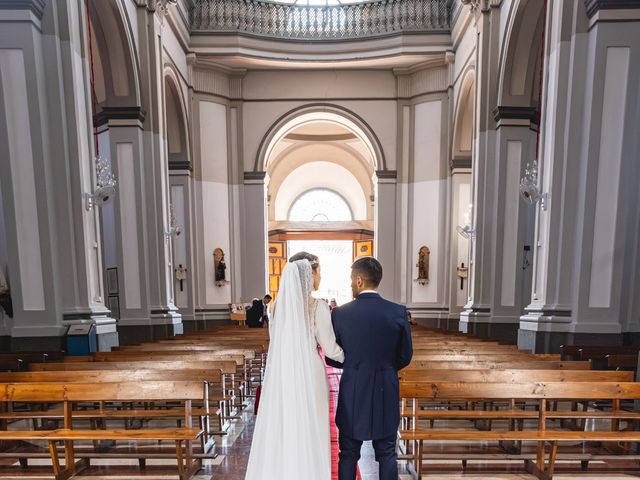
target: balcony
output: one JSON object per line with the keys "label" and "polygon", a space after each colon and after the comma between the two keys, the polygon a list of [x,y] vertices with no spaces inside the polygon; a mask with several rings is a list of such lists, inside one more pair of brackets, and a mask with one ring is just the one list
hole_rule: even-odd
{"label": "balcony", "polygon": [[451,0],[381,0],[350,4],[322,6],[286,4],[263,0],[195,0],[191,13],[191,25],[192,33],[209,34],[233,33],[282,40],[296,40],[335,41],[388,36],[401,33],[445,33],[450,31]]}

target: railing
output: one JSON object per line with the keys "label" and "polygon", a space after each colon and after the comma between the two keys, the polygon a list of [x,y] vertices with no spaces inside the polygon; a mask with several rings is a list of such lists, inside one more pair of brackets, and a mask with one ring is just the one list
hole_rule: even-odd
{"label": "railing", "polygon": [[355,4],[323,6],[292,5],[263,0],[195,0],[191,13],[192,31],[216,33],[225,32],[246,33],[261,36],[284,39],[331,40],[372,37],[400,32],[442,32],[450,30],[450,8],[451,0],[381,0]]}

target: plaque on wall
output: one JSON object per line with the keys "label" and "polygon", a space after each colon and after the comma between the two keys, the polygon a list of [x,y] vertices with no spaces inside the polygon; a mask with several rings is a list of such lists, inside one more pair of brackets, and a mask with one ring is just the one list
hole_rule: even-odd
{"label": "plaque on wall", "polygon": [[119,297],[118,295],[114,295],[112,296],[108,296],[107,298],[107,302],[106,306],[111,312],[111,317],[116,319],[120,319],[119,302]]}
{"label": "plaque on wall", "polygon": [[106,269],[106,279],[107,295],[111,296],[112,295],[118,295],[119,293],[117,267],[115,267]]}

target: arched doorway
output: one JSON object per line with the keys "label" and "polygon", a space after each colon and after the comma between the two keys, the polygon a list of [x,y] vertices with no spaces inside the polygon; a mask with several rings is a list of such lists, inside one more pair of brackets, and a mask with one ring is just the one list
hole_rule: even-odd
{"label": "arched doorway", "polygon": [[356,257],[375,254],[375,232],[377,169],[381,157],[376,155],[377,147],[366,132],[351,118],[342,112],[323,108],[303,112],[284,121],[264,145],[265,151],[266,219],[268,238],[268,289],[275,297],[279,288],[280,273],[290,255],[301,250],[309,251],[321,257],[323,281],[316,296],[330,300],[334,298],[340,304],[350,300],[350,265]]}

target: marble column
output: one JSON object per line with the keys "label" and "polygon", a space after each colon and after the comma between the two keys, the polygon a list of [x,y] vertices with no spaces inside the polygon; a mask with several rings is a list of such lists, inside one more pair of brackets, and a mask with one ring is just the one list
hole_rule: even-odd
{"label": "marble column", "polygon": [[[170,166],[170,181],[171,203],[175,217],[175,225],[180,228],[180,234],[172,236],[173,248],[173,254],[175,303],[181,315],[185,333],[196,331],[195,312],[195,300],[194,296],[195,282],[193,255],[193,232],[191,218],[193,192],[191,170]],[[184,278],[181,282],[177,277],[175,272],[180,269],[185,269]]]}
{"label": "marble column", "polygon": [[375,255],[382,265],[383,269],[383,278],[378,290],[382,296],[393,301],[397,301],[401,294],[399,290],[399,279],[403,271],[402,266],[396,256],[401,240],[397,237],[403,235],[398,222],[397,197],[398,191],[396,183],[396,171],[377,171],[377,182],[376,205],[374,221],[375,229]]}
{"label": "marble column", "polygon": [[562,343],[622,343],[625,332],[638,331],[634,300],[638,277],[633,272],[637,260],[639,199],[637,185],[639,148],[637,126],[640,122],[640,98],[637,86],[640,82],[640,3],[632,1],[626,3],[627,9],[620,9],[620,2],[588,1],[552,3],[547,23],[546,67],[541,142],[541,191],[549,195],[546,210],[538,207],[532,301],[520,323],[519,346],[537,351],[556,351]]}
{"label": "marble column", "polygon": [[242,222],[244,235],[242,241],[242,300],[247,302],[255,297],[259,297],[268,291],[267,250],[267,241],[265,176],[264,172],[245,172],[243,190],[243,217]]}
{"label": "marble column", "polygon": [[140,72],[142,93],[142,109],[146,112],[142,134],[141,162],[144,173],[136,187],[142,192],[142,241],[145,249],[140,252],[144,259],[144,268],[143,273],[146,277],[147,314],[144,319],[122,323],[120,329],[123,342],[129,343],[175,335],[183,332],[182,318],[174,301],[174,267],[172,261],[172,240],[166,233],[169,227],[169,197],[168,154],[166,150],[165,135],[163,131],[165,102],[162,54],[162,32],[165,27],[163,13],[155,9],[155,1],[146,6],[140,5],[137,9]]}
{"label": "marble column", "polygon": [[531,287],[533,252],[533,240],[535,208],[522,201],[519,192],[520,179],[523,177],[527,164],[532,164],[535,159],[536,133],[537,126],[532,123],[536,117],[535,109],[527,107],[505,107],[499,106],[494,113],[497,123],[496,160],[498,175],[497,201],[495,207],[493,228],[495,244],[493,286],[491,301],[492,325],[502,330],[502,339],[516,344],[520,318],[531,297]]}
{"label": "marble column", "polygon": [[482,336],[506,339],[510,336],[500,325],[492,323],[491,301],[493,292],[495,228],[495,211],[497,203],[496,140],[496,123],[492,114],[497,101],[497,96],[499,63],[500,7],[475,8],[475,27],[478,31],[476,48],[475,121],[475,142],[473,146],[472,197],[473,210],[472,215],[472,224],[475,234],[471,243],[469,267],[469,300],[460,316],[459,331]]}
{"label": "marble column", "polygon": [[5,233],[7,251],[11,253],[8,268],[14,300],[15,315],[11,331],[13,349],[60,348],[68,325],[78,323],[95,324],[100,349],[106,350],[119,342],[115,324],[104,304],[104,288],[101,275],[101,252],[98,211],[85,209],[85,193],[93,191],[95,183],[94,158],[88,65],[84,3],[72,0],[47,3],[33,0],[4,3],[0,7],[0,61],[1,81],[0,135],[5,136],[5,141],[0,142],[2,170],[11,173],[1,177],[5,225],[9,226]]}

